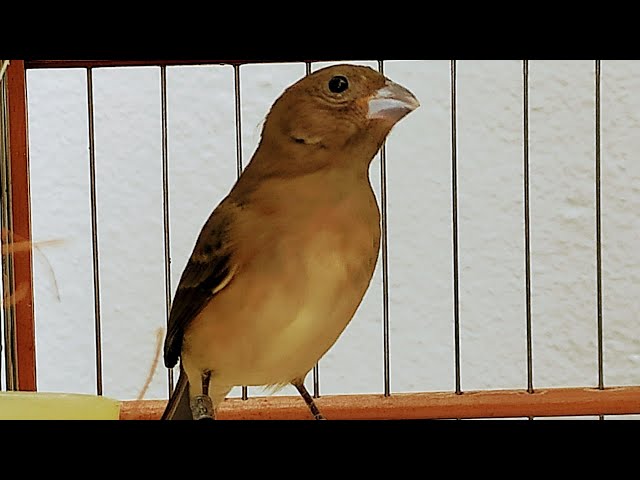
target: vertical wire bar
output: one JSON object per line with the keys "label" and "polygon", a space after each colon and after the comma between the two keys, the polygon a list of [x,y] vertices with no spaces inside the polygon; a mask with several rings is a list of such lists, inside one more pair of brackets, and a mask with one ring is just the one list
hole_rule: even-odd
{"label": "vertical wire bar", "polygon": [[[15,293],[13,261],[13,254],[10,248],[13,242],[12,237],[12,223],[11,166],[10,160],[8,118],[8,103],[7,92],[4,81],[0,85],[0,156],[1,164],[0,181],[1,197],[0,204],[2,208],[0,223],[2,230],[2,254],[3,296],[2,301],[4,326],[2,330],[3,336],[0,340],[0,353],[4,353],[5,359],[5,369],[6,389],[10,391],[17,390],[17,349],[15,340],[16,318],[15,306],[11,299],[15,298]],[[0,356],[0,366],[3,364]]]}
{"label": "vertical wire bar", "polygon": [[94,119],[93,84],[92,67],[87,67],[88,120],[89,124],[89,154],[91,206],[91,221],[92,243],[93,267],[93,281],[95,328],[96,362],[96,371],[97,395],[102,395],[103,391],[102,362],[101,314],[100,297],[99,256],[98,248],[96,184],[95,161],[95,142]]}
{"label": "vertical wire bar", "polygon": [[[386,141],[381,146],[380,152],[381,190],[381,221],[382,233],[381,237],[382,269],[383,305],[383,354],[384,376],[384,397],[390,396],[390,364],[389,331],[389,302],[388,257],[388,225],[387,198],[386,155]],[[384,75],[384,69],[383,60],[378,60],[378,69],[380,73]]]}
{"label": "vertical wire bar", "polygon": [[602,258],[601,254],[602,250],[601,237],[601,61],[596,59],[595,64],[595,181],[596,197],[595,201],[596,207],[596,263],[597,297],[597,325],[598,347],[598,389],[604,389],[604,382],[603,341],[602,295]]}
{"label": "vertical wire bar", "polygon": [[234,76],[235,110],[235,119],[236,141],[237,172],[237,180],[242,173],[243,169],[242,139],[241,114],[241,104],[240,81],[240,64],[234,64]]}
{"label": "vertical wire bar", "polygon": [[533,382],[532,330],[531,319],[531,279],[530,238],[530,205],[529,186],[530,184],[529,173],[529,79],[528,60],[523,60],[523,184],[524,206],[524,231],[525,253],[525,294],[526,316],[526,338],[527,360],[527,389],[528,393],[534,393]]}
{"label": "vertical wire bar", "polygon": [[[313,368],[313,398],[320,398],[319,371],[319,361]],[[311,62],[305,62],[306,68],[306,74],[307,76],[311,74]]]}
{"label": "vertical wire bar", "polygon": [[454,345],[455,367],[455,390],[456,394],[461,394],[460,369],[460,333],[459,310],[459,275],[458,230],[458,204],[457,181],[457,112],[456,71],[456,60],[450,60],[451,82],[451,134],[452,170],[452,219],[453,261],[453,296],[454,318]]}
{"label": "vertical wire bar", "polygon": [[[241,112],[240,81],[240,65],[236,63],[233,65],[234,71],[234,86],[235,108],[235,119],[236,141],[237,172],[237,178],[239,178],[243,170],[242,141]],[[242,386],[242,400],[248,400],[248,390],[247,386]]]}
{"label": "vertical wire bar", "polygon": [[[165,303],[166,321],[168,327],[172,300],[171,295],[172,290],[171,285],[171,259],[170,242],[169,191],[168,152],[167,89],[166,68],[164,64],[160,69],[161,95],[162,137],[162,174],[163,196],[163,222],[164,244],[164,264],[165,286]],[[171,397],[174,387],[174,372],[172,368],[168,368],[168,385],[169,397]]]}

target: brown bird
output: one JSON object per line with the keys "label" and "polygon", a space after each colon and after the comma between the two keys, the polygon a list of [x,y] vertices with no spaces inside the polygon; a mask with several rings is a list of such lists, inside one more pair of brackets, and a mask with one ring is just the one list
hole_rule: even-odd
{"label": "brown bird", "polygon": [[303,384],[306,375],[339,337],[355,313],[369,285],[376,265],[380,243],[380,214],[369,180],[369,166],[394,124],[420,105],[411,92],[368,67],[340,64],[318,70],[288,87],[273,105],[264,122],[261,139],[253,157],[227,197],[215,208],[203,227],[179,283],[171,309],[164,349],[165,366],[172,369],[181,358],[181,375],[162,419],[215,418],[215,409],[234,386],[269,386],[275,389],[293,383],[317,420],[323,418]]}

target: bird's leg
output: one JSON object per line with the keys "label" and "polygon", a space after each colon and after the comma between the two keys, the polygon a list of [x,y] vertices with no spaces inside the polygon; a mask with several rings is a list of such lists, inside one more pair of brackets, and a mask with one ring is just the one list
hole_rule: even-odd
{"label": "bird's leg", "polygon": [[215,414],[211,398],[209,396],[209,386],[211,374],[211,370],[206,370],[202,372],[202,394],[196,395],[191,399],[190,406],[194,420],[215,420]]}
{"label": "bird's leg", "polygon": [[304,385],[303,379],[297,379],[291,382],[293,386],[295,386],[307,405],[315,419],[316,420],[326,420],[324,416],[322,416],[312,397],[309,393]]}

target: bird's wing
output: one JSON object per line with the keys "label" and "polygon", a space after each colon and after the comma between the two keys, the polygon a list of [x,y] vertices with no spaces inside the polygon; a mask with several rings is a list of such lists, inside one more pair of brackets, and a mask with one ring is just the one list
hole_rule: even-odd
{"label": "bird's wing", "polygon": [[167,368],[171,368],[176,365],[181,351],[184,332],[189,324],[207,304],[213,296],[230,283],[237,269],[233,265],[231,247],[229,240],[230,215],[226,204],[224,202],[213,211],[201,231],[191,256],[183,272],[172,304],[164,346],[164,363]]}

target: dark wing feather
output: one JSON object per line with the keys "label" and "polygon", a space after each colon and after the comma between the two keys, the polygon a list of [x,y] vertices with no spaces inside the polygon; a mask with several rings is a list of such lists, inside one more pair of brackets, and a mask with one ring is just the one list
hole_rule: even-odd
{"label": "dark wing feather", "polygon": [[164,363],[167,368],[171,368],[176,365],[181,352],[184,331],[189,324],[206,305],[214,295],[216,290],[223,282],[228,281],[228,277],[233,271],[232,259],[229,238],[230,216],[223,203],[211,214],[201,231],[191,256],[182,274],[172,305],[169,318],[167,334],[164,345]]}

